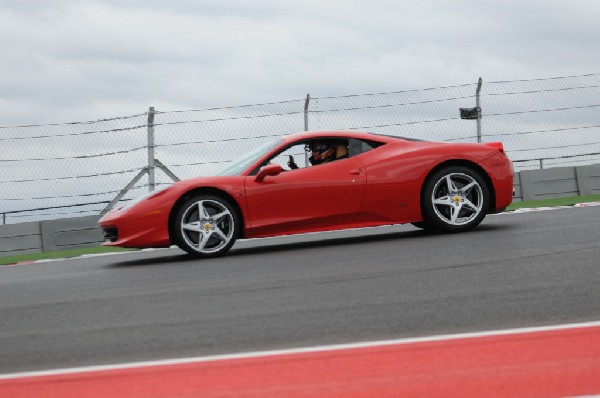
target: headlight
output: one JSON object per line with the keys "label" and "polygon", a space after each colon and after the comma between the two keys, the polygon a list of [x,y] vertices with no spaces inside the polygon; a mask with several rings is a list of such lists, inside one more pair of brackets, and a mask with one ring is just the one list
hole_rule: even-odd
{"label": "headlight", "polygon": [[126,211],[135,205],[158,194],[169,188],[170,187],[165,187],[167,188],[161,188],[137,197],[127,202],[126,204],[116,210],[122,211]]}

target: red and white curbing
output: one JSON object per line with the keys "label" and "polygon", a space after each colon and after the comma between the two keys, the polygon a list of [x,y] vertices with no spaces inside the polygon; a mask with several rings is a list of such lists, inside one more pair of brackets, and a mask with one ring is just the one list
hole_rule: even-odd
{"label": "red and white curbing", "polygon": [[324,396],[334,396],[342,398],[396,396],[460,396],[465,398],[488,397],[597,397],[600,392],[600,322],[592,322],[431,336],[381,341],[373,341],[256,352],[247,352],[191,358],[178,358],[61,369],[53,369],[0,375],[0,396],[13,398],[39,396],[41,391],[46,398],[96,397],[122,398],[215,396],[302,398]]}

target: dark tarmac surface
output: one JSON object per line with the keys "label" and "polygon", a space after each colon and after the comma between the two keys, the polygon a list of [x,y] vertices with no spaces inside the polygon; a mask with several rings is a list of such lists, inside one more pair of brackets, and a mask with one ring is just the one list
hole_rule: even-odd
{"label": "dark tarmac surface", "polygon": [[177,249],[149,251],[0,268],[0,373],[5,373],[277,349],[534,326],[600,320],[600,207],[583,207],[529,213],[488,216],[476,230],[464,234],[442,235],[425,233],[409,225],[238,242],[226,257],[207,260],[190,260]]}

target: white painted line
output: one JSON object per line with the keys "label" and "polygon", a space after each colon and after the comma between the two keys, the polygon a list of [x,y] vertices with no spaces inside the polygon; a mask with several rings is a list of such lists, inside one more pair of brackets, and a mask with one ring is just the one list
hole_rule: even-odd
{"label": "white painted line", "polygon": [[355,349],[434,342],[501,336],[557,331],[585,328],[600,327],[600,321],[586,322],[536,327],[516,328],[512,329],[464,333],[400,339],[318,346],[310,347],[263,351],[217,355],[200,357],[168,359],[163,360],[106,365],[81,367],[28,372],[12,373],[0,375],[0,380],[6,380],[33,377],[38,377],[64,375],[94,372],[118,370],[198,363],[255,358],[312,353],[330,352]]}

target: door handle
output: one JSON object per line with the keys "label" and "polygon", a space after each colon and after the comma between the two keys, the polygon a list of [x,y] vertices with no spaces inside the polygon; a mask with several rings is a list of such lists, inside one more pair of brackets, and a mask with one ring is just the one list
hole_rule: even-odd
{"label": "door handle", "polygon": [[353,169],[355,170],[351,170],[350,173],[352,175],[359,175],[361,174],[361,170],[359,169]]}

